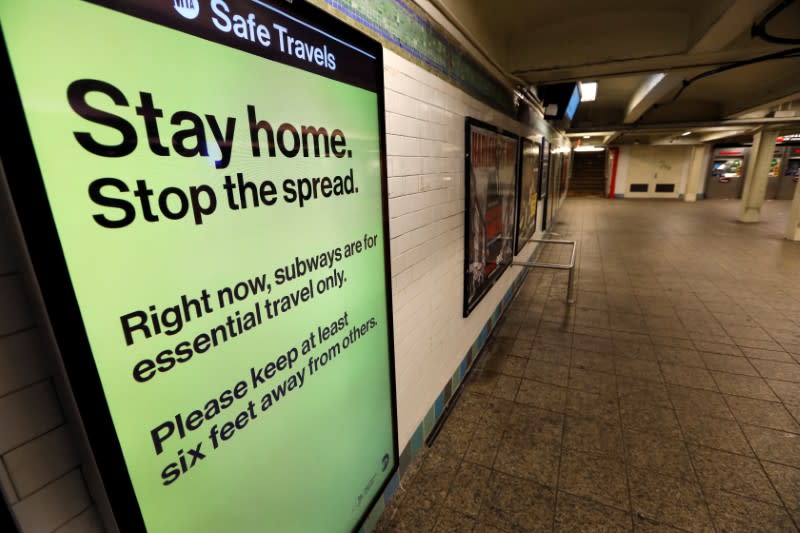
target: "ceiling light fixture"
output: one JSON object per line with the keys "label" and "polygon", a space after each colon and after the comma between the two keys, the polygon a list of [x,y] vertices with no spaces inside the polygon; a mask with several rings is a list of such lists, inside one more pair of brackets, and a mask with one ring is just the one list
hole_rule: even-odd
{"label": "ceiling light fixture", "polygon": [[578,83],[581,95],[581,102],[588,102],[595,101],[596,97],[597,89],[597,82],[580,82]]}
{"label": "ceiling light fixture", "polygon": [[691,134],[693,132],[689,131],[687,131],[683,133],[682,132],[681,136],[687,136]]}
{"label": "ceiling light fixture", "polygon": [[592,137],[589,135],[583,135],[584,140],[585,139],[588,139]]}
{"label": "ceiling light fixture", "polygon": [[605,147],[601,146],[584,145],[573,148],[575,152],[596,152],[605,150]]}

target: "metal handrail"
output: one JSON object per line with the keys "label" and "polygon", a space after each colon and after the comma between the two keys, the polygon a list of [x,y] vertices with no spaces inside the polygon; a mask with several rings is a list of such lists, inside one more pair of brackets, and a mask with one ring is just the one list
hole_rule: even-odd
{"label": "metal handrail", "polygon": [[549,263],[545,263],[525,261],[514,261],[510,264],[514,266],[521,266],[527,268],[534,268],[538,267],[545,268],[565,270],[569,271],[568,277],[567,298],[566,300],[568,304],[574,303],[575,299],[573,295],[573,284],[575,260],[576,256],[577,242],[573,240],[559,240],[537,239],[530,238],[524,244],[534,242],[548,244],[563,244],[572,246],[571,256],[568,264]]}

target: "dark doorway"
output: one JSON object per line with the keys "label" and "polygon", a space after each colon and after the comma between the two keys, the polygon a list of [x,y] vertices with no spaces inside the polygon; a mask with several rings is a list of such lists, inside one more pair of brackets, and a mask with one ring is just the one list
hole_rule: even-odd
{"label": "dark doorway", "polygon": [[600,151],[577,151],[573,152],[573,163],[572,176],[569,187],[569,196],[603,196],[605,191],[606,167],[606,150]]}

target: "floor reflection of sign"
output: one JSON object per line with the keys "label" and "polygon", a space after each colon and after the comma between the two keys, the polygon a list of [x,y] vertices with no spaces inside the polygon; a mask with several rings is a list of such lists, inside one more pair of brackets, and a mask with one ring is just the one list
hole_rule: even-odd
{"label": "floor reflection of sign", "polygon": [[464,316],[468,314],[510,263],[512,254],[517,142],[517,138],[492,131],[491,126],[467,119],[467,161],[466,170],[468,195],[466,209],[465,270]]}

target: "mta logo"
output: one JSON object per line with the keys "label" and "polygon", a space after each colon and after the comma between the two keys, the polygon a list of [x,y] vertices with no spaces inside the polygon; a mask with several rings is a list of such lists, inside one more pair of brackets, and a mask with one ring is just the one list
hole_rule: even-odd
{"label": "mta logo", "polygon": [[183,17],[189,19],[195,19],[199,14],[200,7],[199,4],[199,0],[173,0],[175,10]]}

